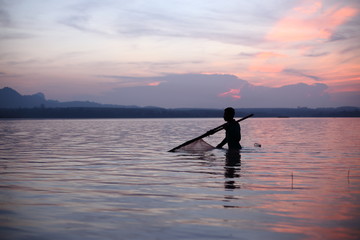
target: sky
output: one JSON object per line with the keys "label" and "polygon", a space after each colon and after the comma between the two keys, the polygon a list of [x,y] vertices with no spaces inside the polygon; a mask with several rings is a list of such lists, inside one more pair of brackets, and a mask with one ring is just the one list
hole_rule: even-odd
{"label": "sky", "polygon": [[85,100],[111,104],[165,107],[169,108],[194,107],[202,108],[245,107],[321,107],[360,106],[360,0],[256,0],[249,1],[237,0],[39,0],[0,0],[0,88],[10,87],[25,95],[41,92],[49,99],[62,101]]}

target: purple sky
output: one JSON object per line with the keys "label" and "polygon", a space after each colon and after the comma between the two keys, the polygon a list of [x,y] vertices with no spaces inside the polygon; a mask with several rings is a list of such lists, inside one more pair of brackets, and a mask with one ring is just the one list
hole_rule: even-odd
{"label": "purple sky", "polygon": [[317,1],[312,0],[290,1],[286,0],[250,1],[230,0],[226,1],[186,0],[61,0],[0,0],[0,87],[11,87],[23,94],[44,93],[47,98],[63,101],[78,100],[88,100],[111,104],[170,107],[195,107],[222,108],[227,106],[240,107],[333,107],[349,105],[360,107],[360,2],[356,0],[337,0]]}

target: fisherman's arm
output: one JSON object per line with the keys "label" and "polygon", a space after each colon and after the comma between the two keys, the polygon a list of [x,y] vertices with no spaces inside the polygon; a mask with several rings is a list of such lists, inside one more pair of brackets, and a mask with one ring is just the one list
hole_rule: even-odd
{"label": "fisherman's arm", "polygon": [[222,142],[217,145],[216,148],[222,148],[227,142],[227,141],[226,137],[225,137]]}

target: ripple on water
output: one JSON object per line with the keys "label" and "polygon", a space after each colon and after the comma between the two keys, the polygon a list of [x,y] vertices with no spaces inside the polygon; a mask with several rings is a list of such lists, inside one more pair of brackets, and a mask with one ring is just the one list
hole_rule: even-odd
{"label": "ripple on water", "polygon": [[[360,181],[359,152],[358,148],[360,124],[358,119],[248,119],[242,123],[243,138],[242,142],[241,161],[231,167],[226,164],[226,151],[216,149],[205,153],[167,152],[171,148],[222,123],[220,119],[117,119],[107,120],[0,120],[0,231],[6,239],[119,239],[170,239],[238,239],[240,235],[244,239],[349,239],[360,234],[356,227],[359,220]],[[219,133],[205,140],[214,145],[222,140],[224,133]],[[261,147],[254,147],[255,142],[261,143]],[[348,130],[347,125],[352,125],[354,129]]]}

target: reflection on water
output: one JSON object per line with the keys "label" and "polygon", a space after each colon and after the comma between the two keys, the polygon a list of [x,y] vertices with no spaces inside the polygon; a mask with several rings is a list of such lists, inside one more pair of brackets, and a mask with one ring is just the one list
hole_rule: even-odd
{"label": "reflection on water", "polygon": [[236,182],[234,178],[238,178],[240,177],[241,163],[241,158],[240,151],[236,150],[231,150],[226,153],[225,166],[225,173],[224,175],[226,180],[225,183],[225,188],[228,189],[233,189],[240,188],[240,186],[235,184],[237,183]]}
{"label": "reflection on water", "polygon": [[[242,152],[228,152],[217,149],[202,153],[177,152],[168,154],[169,149],[223,123],[220,119],[138,119],[88,120],[0,120],[0,229],[1,239],[252,239],[358,239],[360,235],[358,228],[360,220],[360,182],[359,119],[249,119],[242,122],[243,146]],[[220,142],[224,133],[219,133],[205,140],[212,144]],[[254,147],[254,143],[261,143],[261,147]]]}

